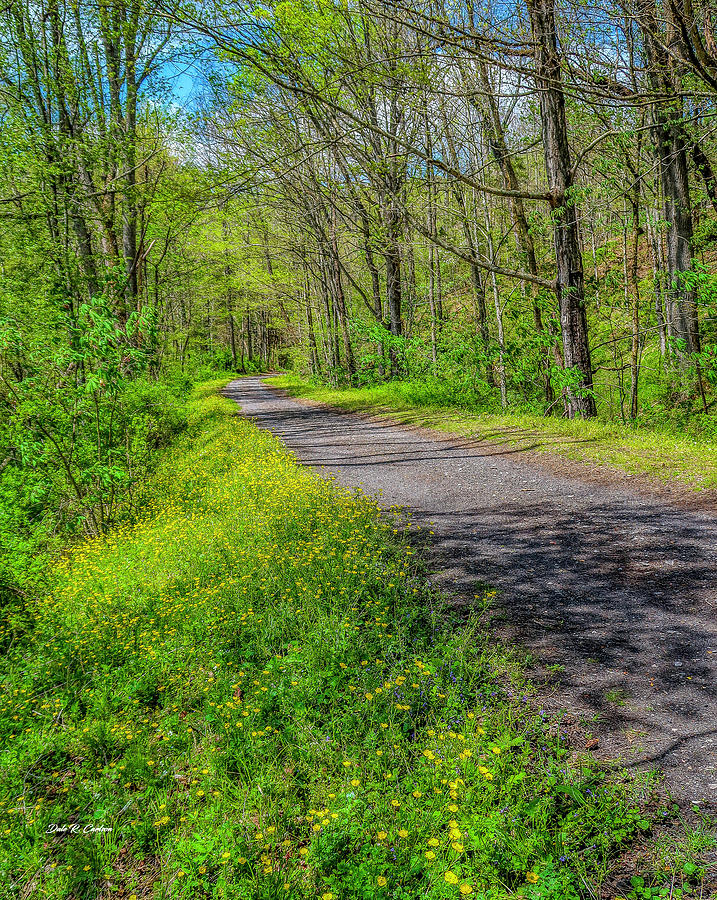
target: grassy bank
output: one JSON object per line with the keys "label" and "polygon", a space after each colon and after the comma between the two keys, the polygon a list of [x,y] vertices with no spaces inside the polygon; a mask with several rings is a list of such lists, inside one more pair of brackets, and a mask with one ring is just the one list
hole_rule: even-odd
{"label": "grassy bank", "polygon": [[[621,851],[649,832],[660,811],[649,805],[650,784],[603,772],[591,759],[568,748],[558,726],[532,710],[519,666],[489,641],[479,619],[455,622],[425,582],[410,544],[366,497],[339,489],[304,469],[271,437],[235,415],[233,404],[215,395],[211,384],[196,394],[189,408],[190,429],[166,456],[149,492],[142,520],[115,531],[109,539],[85,543],[54,564],[42,599],[28,602],[27,619],[3,624],[0,783],[0,888],[12,896],[59,898],[382,898],[592,898]],[[697,885],[702,872],[690,862],[676,884]],[[653,870],[643,875],[662,886],[673,877]]]}
{"label": "grassy bank", "polygon": [[444,395],[434,382],[392,382],[371,387],[336,389],[312,383],[289,374],[275,377],[270,382],[296,396],[330,404],[347,410],[389,415],[400,422],[434,429],[492,443],[504,444],[536,451],[546,451],[586,463],[612,467],[634,475],[644,475],[663,481],[677,481],[694,490],[717,488],[717,443],[710,435],[699,433],[689,434],[673,425],[663,430],[653,426],[631,427],[623,424],[544,417],[530,414],[481,412],[467,408],[451,394]]}

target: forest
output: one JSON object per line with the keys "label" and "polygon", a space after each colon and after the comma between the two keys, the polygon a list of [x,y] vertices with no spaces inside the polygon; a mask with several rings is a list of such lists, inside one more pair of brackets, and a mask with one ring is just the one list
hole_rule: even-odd
{"label": "forest", "polygon": [[[625,426],[657,444],[662,434],[686,436],[702,450],[717,432],[717,7],[708,0],[330,0],[7,0],[0,13],[0,643],[9,656],[3,696],[58,694],[53,729],[73,719],[72,736],[48,751],[28,718],[26,744],[1,765],[15,805],[30,771],[62,772],[81,758],[86,798],[98,795],[91,778],[139,739],[152,747],[155,726],[170,745],[199,702],[193,667],[199,646],[232,660],[209,694],[231,719],[245,701],[232,665],[275,675],[272,697],[289,695],[300,667],[316,672],[323,642],[355,607],[310,606],[323,631],[293,631],[298,608],[322,592],[315,556],[333,546],[331,584],[369,591],[336,547],[352,546],[384,617],[401,615],[393,678],[400,678],[415,643],[423,686],[447,679],[417,600],[411,554],[369,504],[306,485],[306,501],[290,496],[288,481],[304,483],[278,449],[239,429],[224,404],[196,385],[223,386],[232,376],[283,371],[300,383],[340,390],[394,386],[436,404],[475,412]],[[603,788],[615,806],[618,836],[605,837],[606,799],[583,828],[576,811],[604,776],[593,772],[575,788],[547,725],[517,726],[511,711],[490,709],[485,724],[495,755],[545,740],[539,780],[568,778],[559,803],[526,807],[533,831],[511,838],[491,819],[503,856],[477,864],[478,880],[445,878],[427,894],[425,869],[406,860],[403,898],[480,892],[486,897],[597,897],[586,886],[615,851],[651,828],[642,803],[623,783]],[[177,843],[152,874],[135,859],[127,889],[162,883],[165,896],[275,897],[290,883],[297,896],[371,897],[390,884],[375,852],[339,875],[340,839],[309,850],[313,882],[300,867],[284,876],[278,842],[255,862],[246,835],[231,847],[234,882],[212,858],[218,807],[206,817],[201,847]],[[102,896],[118,857],[79,848],[58,882],[37,830],[29,852],[13,843],[0,877],[32,896]],[[264,751],[276,776],[282,765],[280,716],[257,709],[255,733],[274,749],[228,750],[222,777],[259,773]],[[164,816],[146,754],[127,783],[151,785],[153,823],[132,821],[133,853],[158,861]],[[243,604],[221,599],[249,564],[228,539],[236,528],[283,585],[273,594],[260,570],[248,569]],[[306,538],[286,572],[256,523],[266,522],[286,545],[330,517],[332,503],[344,512],[322,539]],[[316,805],[304,823],[329,821],[329,801],[307,784],[330,764],[315,750],[292,765],[305,772],[297,796]],[[308,740],[348,676],[338,647],[312,724],[308,694],[298,703]],[[483,684],[485,647],[443,635],[468,685]],[[484,783],[505,775],[508,793],[485,801],[485,817],[515,800],[531,762],[506,760],[503,774],[483,767]],[[382,679],[380,660],[373,685],[360,657],[385,653],[371,616],[353,663],[369,699]],[[208,461],[191,441],[230,454],[230,436],[257,468],[237,476]],[[143,726],[111,706],[111,667],[131,702],[149,710]],[[270,595],[281,607],[270,634],[257,629],[254,612]],[[557,862],[592,841],[596,859],[565,874]],[[81,726],[89,715],[114,722],[83,751]],[[213,507],[212,491],[248,506],[241,522]],[[405,804],[438,787],[427,777],[402,784]],[[217,543],[187,524],[214,510]],[[136,669],[166,626],[155,666],[149,675]],[[3,706],[4,738],[17,736],[15,699]],[[412,592],[410,602],[385,593],[382,571]],[[248,636],[225,641],[221,624],[234,616]],[[196,572],[185,571],[182,544],[196,539]],[[358,714],[348,706],[335,733],[353,734]],[[162,540],[143,517],[168,510]],[[156,585],[139,578],[155,546]],[[164,710],[165,681],[184,698]],[[144,611],[136,620],[123,606],[131,594]],[[179,572],[159,565],[164,541]],[[519,862],[508,861],[510,840],[518,841]],[[386,823],[399,807],[386,797]],[[389,728],[380,714],[365,727]],[[27,647],[45,648],[31,665]],[[312,578],[301,581],[302,552]],[[259,471],[269,487],[262,507]]]}
{"label": "forest", "polygon": [[580,417],[665,425],[711,433],[716,378],[714,242],[717,238],[714,115],[717,62],[713,11],[708,4],[518,4],[431,3],[276,3],[147,7],[139,3],[10,3],[2,18],[1,356],[3,512],[9,532],[105,531],[132,496],[152,448],[176,427],[169,383],[202,367],[240,371],[284,367],[336,385],[368,385],[396,379],[429,382],[435,394],[486,409],[526,408],[551,417]]}

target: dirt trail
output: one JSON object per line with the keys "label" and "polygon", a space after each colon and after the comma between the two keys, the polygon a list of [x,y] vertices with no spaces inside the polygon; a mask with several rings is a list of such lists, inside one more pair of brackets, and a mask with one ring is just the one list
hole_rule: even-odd
{"label": "dirt trail", "polygon": [[381,496],[382,504],[407,506],[415,523],[433,523],[431,561],[441,586],[470,599],[478,581],[500,589],[500,632],[529,648],[544,664],[561,667],[544,694],[547,707],[566,709],[573,718],[591,722],[589,729],[600,738],[599,753],[623,758],[627,764],[659,766],[676,798],[717,810],[717,519],[707,510],[688,511],[638,494],[622,486],[610,487],[524,463],[515,449],[468,443],[293,400],[265,386],[258,376],[232,382],[225,391],[259,427],[272,430],[307,465],[323,468],[340,482]]}

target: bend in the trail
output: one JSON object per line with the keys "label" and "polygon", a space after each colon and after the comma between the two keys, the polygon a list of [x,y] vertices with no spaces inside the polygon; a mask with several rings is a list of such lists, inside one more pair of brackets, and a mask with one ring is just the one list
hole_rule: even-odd
{"label": "bend in the trail", "polygon": [[301,404],[268,388],[258,376],[233,381],[225,391],[258,426],[273,431],[305,464],[323,469],[341,483],[381,495],[382,504],[405,506],[416,523],[433,523],[432,561],[442,585],[465,597],[473,597],[475,583],[487,583],[499,589],[503,632],[532,650],[543,662],[563,667],[550,702],[594,723],[592,730],[600,735],[601,750],[637,766],[654,764],[663,770],[671,792],[684,802],[717,805],[717,537],[717,519],[707,511],[685,511],[640,496],[622,487],[617,489],[549,473],[489,447],[463,446],[443,436],[430,437],[411,429],[318,406]]}

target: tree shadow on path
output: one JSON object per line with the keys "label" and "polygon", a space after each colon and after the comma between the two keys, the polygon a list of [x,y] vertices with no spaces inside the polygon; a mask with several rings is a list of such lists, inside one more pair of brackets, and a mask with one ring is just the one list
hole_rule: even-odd
{"label": "tree shadow on path", "polygon": [[406,506],[415,522],[431,525],[430,557],[439,583],[468,605],[478,585],[489,584],[499,590],[494,623],[501,636],[521,643],[545,663],[561,669],[545,696],[546,705],[568,710],[600,737],[600,751],[619,756],[629,765],[656,763],[664,770],[671,790],[683,800],[714,803],[717,798],[717,586],[714,569],[717,558],[717,519],[702,512],[691,512],[641,497],[619,486],[611,488],[537,469],[518,461],[527,448],[433,438],[383,421],[296,403],[248,378],[230,393],[260,427],[272,429],[303,461],[335,476],[340,482],[380,494],[383,504]]}

